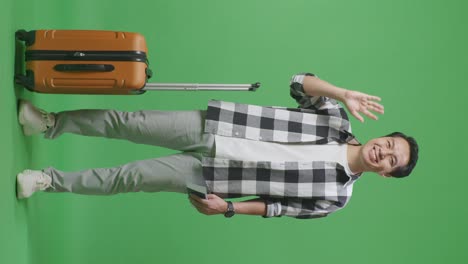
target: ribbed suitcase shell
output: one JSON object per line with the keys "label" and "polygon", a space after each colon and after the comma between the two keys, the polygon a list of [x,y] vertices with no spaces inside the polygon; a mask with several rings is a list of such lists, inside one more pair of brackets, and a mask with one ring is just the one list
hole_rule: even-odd
{"label": "ribbed suitcase shell", "polygon": [[[26,70],[32,72],[34,77],[34,84],[31,90],[42,93],[79,94],[137,94],[140,89],[144,88],[147,80],[147,61],[124,61],[108,60],[91,61],[80,58],[77,60],[26,60]],[[109,31],[87,30],[36,30],[33,44],[26,47],[26,52],[63,51],[71,51],[86,56],[87,51],[100,52],[139,52],[147,54],[147,47],[144,37],[138,33]],[[106,72],[80,71],[58,71],[53,68],[58,64],[67,65],[75,65],[79,64],[86,65],[112,65],[115,69]]]}

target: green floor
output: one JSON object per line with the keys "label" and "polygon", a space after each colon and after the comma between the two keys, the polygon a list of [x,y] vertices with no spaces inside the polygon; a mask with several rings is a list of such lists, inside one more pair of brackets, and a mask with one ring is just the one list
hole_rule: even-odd
{"label": "green floor", "polygon": [[[467,179],[463,164],[466,150],[466,118],[462,111],[466,104],[467,37],[466,32],[468,4],[460,0],[406,0],[384,1],[362,0],[351,1],[293,0],[280,2],[261,0],[222,1],[218,0],[183,1],[53,0],[3,0],[0,9],[1,63],[0,128],[2,155],[0,166],[3,171],[0,181],[0,264],[157,263],[431,263],[463,263],[467,258],[468,212],[465,208]],[[353,130],[363,142],[375,136],[398,130],[414,135],[421,145],[420,163],[410,178],[403,180],[385,180],[368,173],[355,185],[353,199],[345,209],[322,220],[268,219],[240,216],[227,220],[220,216],[207,217],[197,213],[183,195],[163,193],[155,194],[131,194],[103,197],[40,193],[27,200],[15,199],[15,174],[26,168],[38,169],[51,166],[66,170],[113,166],[135,160],[171,154],[170,150],[118,141],[65,135],[52,141],[36,137],[24,138],[16,119],[17,98],[25,98],[50,111],[84,108],[114,108],[131,111],[141,109],[179,110],[204,108],[208,100],[212,98],[265,105],[295,106],[287,90],[291,74],[309,70],[337,85],[382,96],[387,113],[377,122],[354,123]],[[257,92],[157,92],[136,96],[98,96],[33,94],[14,84],[15,50],[14,31],[23,29],[98,29],[136,31],[145,35],[149,45],[151,65],[155,73],[154,82],[173,82],[247,83],[261,81],[264,86]]]}

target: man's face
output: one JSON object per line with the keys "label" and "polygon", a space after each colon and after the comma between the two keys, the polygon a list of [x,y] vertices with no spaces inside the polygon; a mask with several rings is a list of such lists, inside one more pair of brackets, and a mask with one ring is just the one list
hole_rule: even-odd
{"label": "man's face", "polygon": [[365,171],[371,171],[387,177],[391,175],[388,175],[397,168],[402,166],[406,166],[409,162],[410,156],[410,147],[407,141],[400,137],[379,137],[381,138],[376,138],[369,141],[362,147],[360,155],[362,163],[366,167]]}

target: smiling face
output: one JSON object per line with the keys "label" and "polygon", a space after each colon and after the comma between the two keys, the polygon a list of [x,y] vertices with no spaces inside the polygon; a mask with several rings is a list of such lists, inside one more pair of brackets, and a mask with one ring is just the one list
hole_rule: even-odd
{"label": "smiling face", "polygon": [[376,138],[369,141],[360,149],[360,156],[361,162],[365,168],[365,171],[372,171],[384,176],[388,177],[390,173],[399,167],[405,166],[409,163],[410,157],[410,147],[407,141],[400,137],[379,137],[381,138]]}

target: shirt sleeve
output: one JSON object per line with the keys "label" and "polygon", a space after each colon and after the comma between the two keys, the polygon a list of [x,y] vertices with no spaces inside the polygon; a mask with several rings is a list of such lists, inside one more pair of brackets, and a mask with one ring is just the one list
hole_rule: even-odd
{"label": "shirt sleeve", "polygon": [[279,199],[265,200],[267,207],[267,213],[264,217],[268,218],[270,217],[277,216],[275,217],[284,216],[293,217],[299,219],[309,219],[325,217],[329,214],[335,211],[340,208],[335,206],[333,202],[326,200],[305,199],[295,198],[285,198],[283,199]]}
{"label": "shirt sleeve", "polygon": [[309,73],[300,73],[292,76],[290,83],[290,94],[293,99],[298,103],[300,108],[309,109],[319,110],[332,109],[336,109],[341,107],[336,100],[327,97],[321,96],[310,96],[305,93],[303,86],[304,78],[307,76],[314,76],[318,78],[315,74]]}
{"label": "shirt sleeve", "polygon": [[281,216],[281,203],[279,202],[274,202],[269,200],[265,200],[266,206],[266,215],[263,217],[268,218],[277,216]]}

